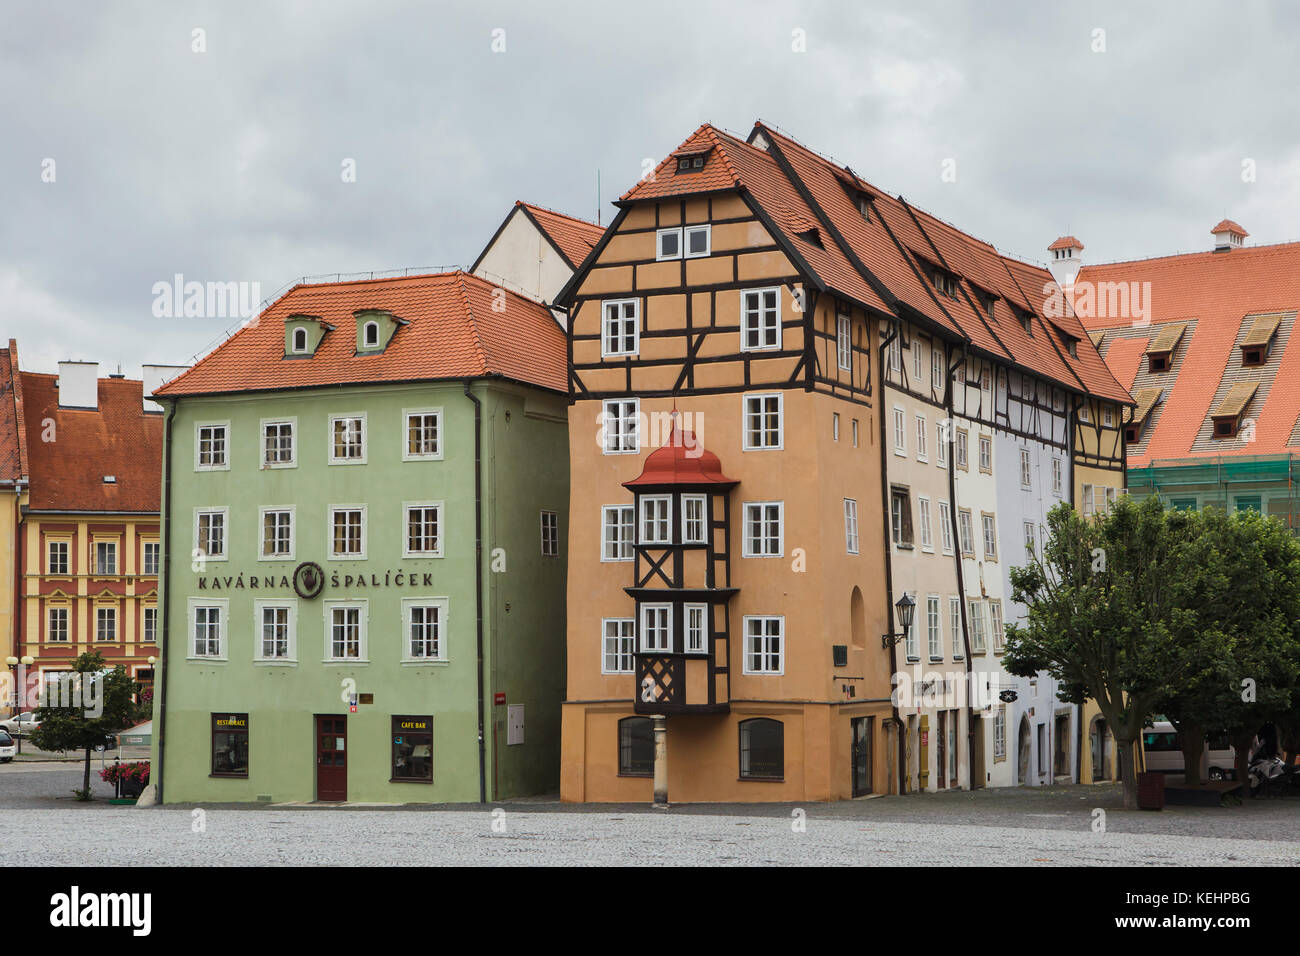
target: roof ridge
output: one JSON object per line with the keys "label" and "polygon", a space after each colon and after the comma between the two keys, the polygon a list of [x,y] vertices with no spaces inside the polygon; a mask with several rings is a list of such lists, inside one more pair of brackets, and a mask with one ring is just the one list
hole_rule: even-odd
{"label": "roof ridge", "polygon": [[1274,243],[1238,246],[1227,252],[1220,252],[1210,249],[1170,253],[1152,256],[1083,264],[1081,271],[1105,267],[1155,262],[1165,260],[1191,260],[1192,258],[1211,257],[1215,260],[1232,261],[1253,253],[1272,252],[1281,252],[1293,247],[1300,247],[1300,240],[1287,240]]}
{"label": "roof ridge", "polygon": [[478,354],[481,370],[485,373],[489,371],[487,357],[487,352],[482,343],[478,327],[478,321],[469,298],[466,280],[467,274],[462,271],[458,271],[457,275],[459,282],[461,296],[465,309],[466,320],[469,328],[471,340]]}
{"label": "roof ridge", "polygon": [[559,211],[552,208],[522,200],[516,200],[516,205],[526,207],[538,211],[561,217],[582,225],[604,230],[604,227],[583,218]]}

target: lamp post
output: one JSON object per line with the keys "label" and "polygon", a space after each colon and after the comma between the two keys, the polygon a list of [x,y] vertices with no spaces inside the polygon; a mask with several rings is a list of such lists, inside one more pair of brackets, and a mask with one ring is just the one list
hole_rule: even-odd
{"label": "lamp post", "polygon": [[[12,714],[16,713],[18,696],[17,689],[17,684],[15,683],[12,701],[6,700],[4,703],[9,706]],[[17,657],[10,655],[5,659],[10,672],[13,672],[19,662]]]}
{"label": "lamp post", "polygon": [[902,632],[893,632],[882,635],[882,647],[887,649],[901,641],[906,639],[912,626],[916,603],[909,593],[904,592],[901,598],[894,604],[897,611],[898,621],[902,628]]}

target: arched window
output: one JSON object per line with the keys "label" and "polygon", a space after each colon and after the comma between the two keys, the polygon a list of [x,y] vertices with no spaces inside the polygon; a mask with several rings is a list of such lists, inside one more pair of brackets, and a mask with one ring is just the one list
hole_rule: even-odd
{"label": "arched window", "polygon": [[860,587],[854,586],[851,596],[851,641],[854,649],[864,650],[866,645],[866,619],[864,599]]}
{"label": "arched window", "polygon": [[618,721],[619,759],[619,774],[623,776],[653,776],[654,758],[654,745],[652,720],[647,717],[628,717]]}
{"label": "arched window", "polygon": [[743,721],[739,724],[740,768],[739,776],[743,779],[772,780],[784,780],[784,728],[782,722],[767,718],[755,718]]}
{"label": "arched window", "polygon": [[308,349],[307,329],[303,328],[298,328],[293,331],[293,352],[306,352]]}
{"label": "arched window", "polygon": [[379,327],[377,322],[370,321],[366,323],[363,328],[363,342],[365,347],[376,347],[379,343]]}

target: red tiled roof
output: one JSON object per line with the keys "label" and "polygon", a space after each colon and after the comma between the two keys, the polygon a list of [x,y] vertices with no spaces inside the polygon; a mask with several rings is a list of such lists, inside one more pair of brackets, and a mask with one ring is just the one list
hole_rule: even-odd
{"label": "red tiled roof", "polygon": [[1084,248],[1083,244],[1076,238],[1072,236],[1064,236],[1059,238],[1049,245],[1048,250],[1052,251],[1071,248],[1082,249]]}
{"label": "red tiled roof", "polygon": [[[732,165],[725,150],[719,149],[719,131],[705,123],[676,150],[664,158],[651,174],[642,179],[620,197],[623,201],[649,199],[736,188],[742,185],[741,176]],[[677,157],[684,154],[695,154],[708,151],[703,169],[676,174]]]}
{"label": "red tiled roof", "polygon": [[[346,282],[296,285],[270,306],[254,322],[239,330],[200,362],[154,393],[163,396],[252,391],[358,383],[500,376],[559,392],[567,392],[566,336],[545,307],[469,273],[459,272]],[[355,311],[386,310],[404,321],[382,353],[356,356]],[[293,314],[315,315],[331,326],[310,358],[284,358],[284,319]]]}
{"label": "red tiled roof", "polygon": [[18,481],[27,476],[28,469],[21,411],[22,394],[15,342],[11,338],[8,348],[0,352],[0,481]]}
{"label": "red tiled roof", "polygon": [[[143,412],[142,381],[105,378],[98,379],[98,409],[59,409],[57,375],[21,372],[30,469],[30,506],[33,510],[120,513],[154,513],[159,512],[162,444],[162,416]],[[106,484],[104,476],[112,476],[117,480]]]}
{"label": "red tiled roof", "polygon": [[696,486],[703,485],[732,486],[739,483],[723,475],[718,456],[702,447],[692,431],[679,429],[675,419],[667,443],[649,454],[646,459],[641,474],[636,478],[623,483],[628,488],[672,484]]}
{"label": "red tiled roof", "polygon": [[1224,231],[1234,232],[1244,237],[1249,235],[1244,228],[1234,221],[1226,218],[1212,228],[1211,233],[1216,233]]}
{"label": "red tiled roof", "polygon": [[572,268],[577,269],[599,241],[605,231],[604,227],[539,206],[518,200],[515,205],[526,210],[538,226],[560,250]]}
{"label": "red tiled roof", "polygon": [[[1162,324],[1196,322],[1183,336],[1175,352],[1176,369],[1160,375],[1167,390],[1161,413],[1144,437],[1142,454],[1129,457],[1132,464],[1141,467],[1156,459],[1243,454],[1256,455],[1286,453],[1300,410],[1300,344],[1291,321],[1276,332],[1267,364],[1256,369],[1242,368],[1238,340],[1250,331],[1254,316],[1300,311],[1300,242],[1236,249],[1228,253],[1203,252],[1083,267],[1076,283],[1150,283],[1147,305],[1151,325],[1135,335],[1131,317],[1083,316],[1088,329],[1115,329],[1107,335],[1106,361],[1120,378],[1131,383],[1142,363],[1135,339],[1153,340]],[[1192,446],[1204,432],[1217,395],[1238,380],[1260,380],[1261,390],[1244,414],[1256,421],[1248,440],[1226,440]]]}
{"label": "red tiled roof", "polygon": [[1116,339],[1108,348],[1105,359],[1118,381],[1131,391],[1148,345],[1151,340],[1145,337]]}

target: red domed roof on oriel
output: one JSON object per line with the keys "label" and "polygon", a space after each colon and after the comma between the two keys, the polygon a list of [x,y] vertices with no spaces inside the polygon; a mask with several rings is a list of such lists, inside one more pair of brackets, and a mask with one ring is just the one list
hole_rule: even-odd
{"label": "red domed roof on oriel", "polygon": [[680,428],[674,420],[667,443],[647,455],[641,475],[623,484],[629,488],[670,485],[716,486],[734,487],[738,482],[723,475],[718,455],[705,450],[692,431]]}

